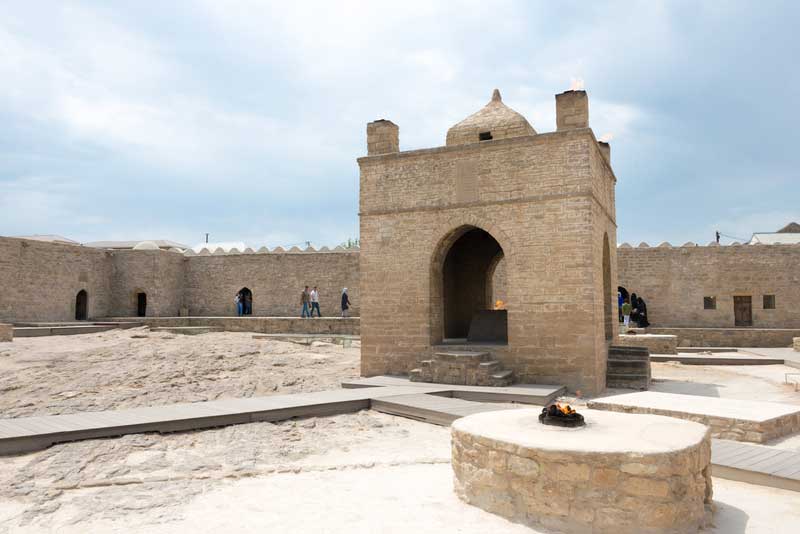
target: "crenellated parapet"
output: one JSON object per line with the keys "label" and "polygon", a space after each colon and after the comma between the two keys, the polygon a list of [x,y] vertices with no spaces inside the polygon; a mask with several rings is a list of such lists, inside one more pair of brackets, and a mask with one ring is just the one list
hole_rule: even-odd
{"label": "crenellated parapet", "polygon": [[227,251],[220,247],[213,250],[213,251],[203,247],[198,253],[191,249],[188,249],[182,254],[187,257],[204,256],[226,256],[249,255],[260,255],[264,254],[275,255],[291,255],[314,254],[350,254],[357,253],[361,250],[358,246],[347,248],[340,246],[331,249],[325,245],[318,249],[312,246],[302,249],[296,246],[291,247],[288,251],[278,245],[271,250],[267,247],[263,246],[256,250],[249,247],[240,252],[237,248],[233,248]]}

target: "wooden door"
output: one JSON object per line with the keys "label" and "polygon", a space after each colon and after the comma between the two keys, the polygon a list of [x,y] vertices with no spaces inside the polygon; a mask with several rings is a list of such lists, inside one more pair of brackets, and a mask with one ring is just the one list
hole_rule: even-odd
{"label": "wooden door", "polygon": [[734,296],[734,308],[735,326],[740,327],[752,326],[752,296]]}

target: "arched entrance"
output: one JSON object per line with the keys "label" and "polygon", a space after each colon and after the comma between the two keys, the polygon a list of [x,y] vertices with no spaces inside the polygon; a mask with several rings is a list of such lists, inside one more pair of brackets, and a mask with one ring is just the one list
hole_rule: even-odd
{"label": "arched entrance", "polygon": [[242,306],[240,315],[252,315],[253,297],[252,292],[248,287],[243,287],[238,293]]}
{"label": "arched entrance", "polygon": [[[505,309],[495,310],[493,301],[492,280],[495,268],[503,257],[503,250],[497,240],[484,230],[473,226],[465,226],[453,233],[444,245],[446,249],[441,269],[441,300],[442,338],[444,342],[459,343],[507,343],[507,313]],[[448,249],[446,243],[451,243]]]}
{"label": "arched entrance", "polygon": [[146,317],[147,300],[147,296],[145,292],[139,292],[136,294],[137,310],[137,317]]}
{"label": "arched entrance", "polygon": [[88,293],[84,290],[80,290],[76,295],[75,318],[77,320],[86,320],[88,317]]}

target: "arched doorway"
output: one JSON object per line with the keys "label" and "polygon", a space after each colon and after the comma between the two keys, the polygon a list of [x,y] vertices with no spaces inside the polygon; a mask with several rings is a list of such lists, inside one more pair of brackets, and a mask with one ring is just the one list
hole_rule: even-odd
{"label": "arched doorway", "polygon": [[136,294],[137,310],[137,317],[146,317],[147,300],[147,296],[145,292],[139,292]]}
{"label": "arched doorway", "polygon": [[86,320],[88,317],[88,293],[84,290],[80,290],[76,295],[75,318],[77,320]]}
{"label": "arched doorway", "polygon": [[495,311],[492,299],[492,278],[496,267],[503,257],[503,250],[498,241],[483,229],[469,226],[461,228],[451,236],[452,242],[444,257],[441,272],[443,341],[454,343],[507,343],[507,313],[505,309]]}
{"label": "arched doorway", "polygon": [[248,287],[243,287],[238,293],[241,305],[241,311],[240,315],[252,315],[253,297],[252,292]]}
{"label": "arched doorway", "polygon": [[612,303],[612,294],[610,254],[608,235],[604,233],[603,246],[603,301],[605,340],[612,340],[613,336],[613,321],[614,313]]}

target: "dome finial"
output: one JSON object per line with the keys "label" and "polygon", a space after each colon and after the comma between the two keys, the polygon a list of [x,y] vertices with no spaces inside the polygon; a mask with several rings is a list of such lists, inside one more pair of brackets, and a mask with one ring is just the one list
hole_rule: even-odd
{"label": "dome finial", "polygon": [[500,102],[502,101],[499,89],[495,88],[493,92],[491,100],[494,101]]}

